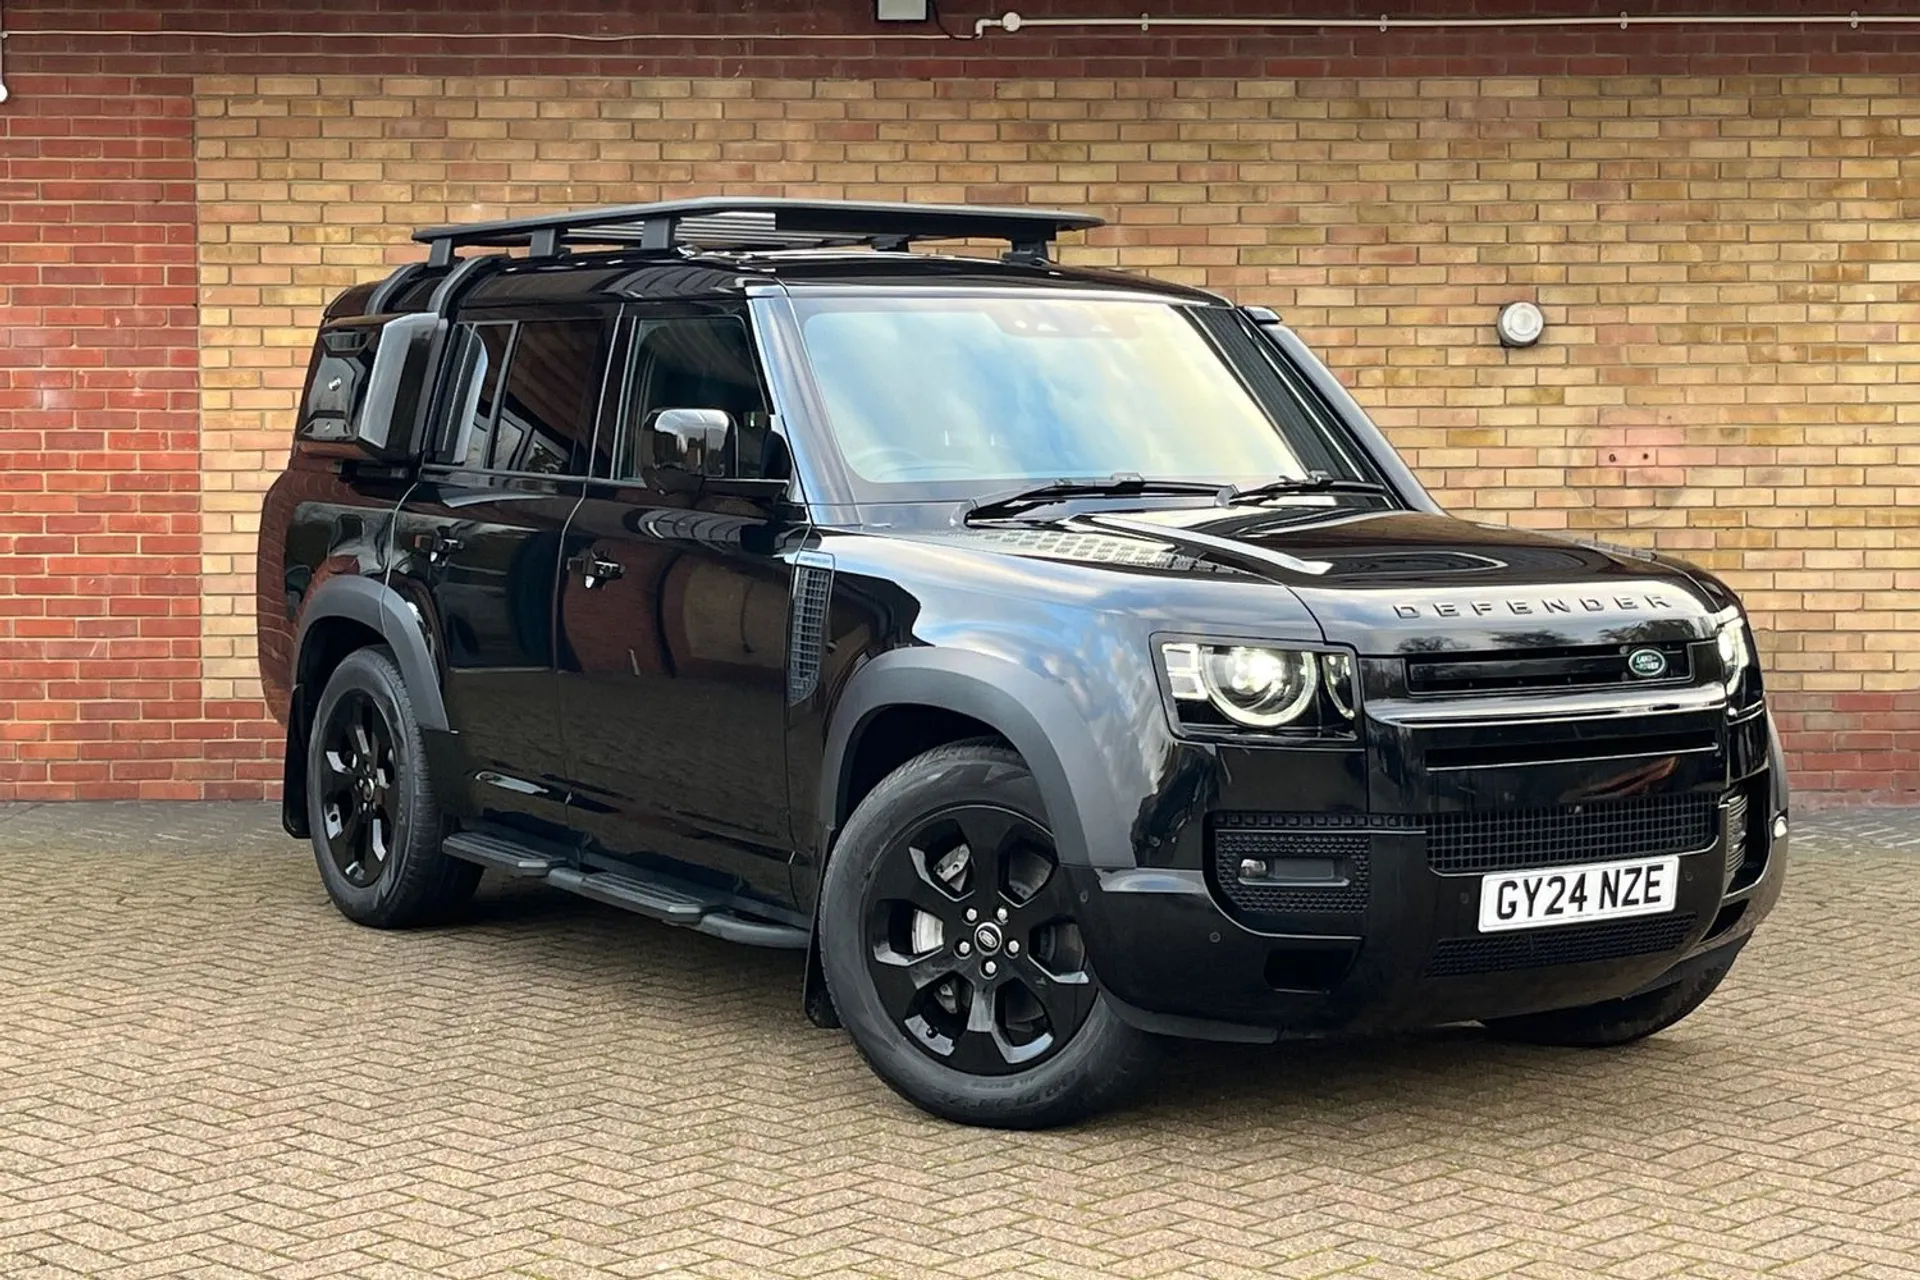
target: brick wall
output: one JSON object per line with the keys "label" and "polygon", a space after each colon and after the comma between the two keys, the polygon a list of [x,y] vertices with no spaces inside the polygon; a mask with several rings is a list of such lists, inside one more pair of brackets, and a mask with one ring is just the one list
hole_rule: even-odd
{"label": "brick wall", "polygon": [[[719,190],[1091,206],[1115,221],[1067,258],[1132,267],[1279,307],[1342,373],[1443,502],[1460,514],[1663,547],[1724,573],[1752,607],[1801,791],[1896,796],[1920,789],[1920,354],[1910,317],[1919,292],[1920,75],[1911,38],[1773,28],[1668,32],[1276,37],[990,37],[979,49],[934,42],[787,42],[650,44],[631,54],[529,46],[528,58],[417,41],[155,42],[143,52],[77,37],[9,42],[14,99],[0,113],[0,181],[11,181],[0,247],[0,317],[16,334],[0,352],[0,448],[14,471],[0,484],[7,590],[0,795],[259,790],[277,770],[251,652],[252,552],[258,496],[281,461],[313,316],[332,291],[407,259],[411,226],[523,210]],[[198,279],[198,303],[118,302],[70,326],[45,315],[71,239],[100,244],[108,273],[143,261],[139,228],[198,226],[167,289]],[[47,399],[38,384],[67,362],[127,370],[124,328],[157,330],[130,346],[160,369],[198,361],[198,416],[187,377],[165,403]],[[50,134],[82,156],[118,130],[109,108],[151,131],[136,159],[169,187],[108,206],[118,170],[72,174],[95,187],[78,195],[43,165]],[[60,524],[69,488],[147,486],[163,473],[172,488],[141,489],[127,520],[179,501],[169,529]],[[1534,298],[1551,323],[1539,348],[1506,353],[1490,337],[1498,303]],[[766,30],[866,30],[853,11],[807,16],[775,6],[740,18]],[[70,10],[12,3],[11,22],[49,27]],[[260,14],[208,6],[194,22],[248,26]],[[646,21],[599,11],[541,19],[589,26]],[[98,81],[135,61],[169,78]],[[378,21],[433,26],[433,4]],[[174,308],[136,325],[126,306]],[[97,26],[142,19],[104,8]]]}
{"label": "brick wall", "polygon": [[0,110],[0,541],[0,796],[218,794],[261,757],[261,743],[235,744],[235,726],[203,700],[196,368],[197,354],[191,82],[183,78],[16,78],[17,99]]}

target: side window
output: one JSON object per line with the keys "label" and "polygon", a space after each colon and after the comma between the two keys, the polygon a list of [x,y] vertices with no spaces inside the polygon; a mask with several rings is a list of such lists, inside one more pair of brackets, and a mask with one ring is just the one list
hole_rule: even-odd
{"label": "side window", "polygon": [[786,453],[771,437],[771,420],[745,322],[738,316],[705,316],[639,320],[633,328],[632,383],[627,426],[614,478],[633,479],[652,458],[655,442],[651,428],[663,410],[719,410],[728,415],[729,424],[725,439],[711,442],[719,447],[705,453],[703,474],[736,478],[757,478],[780,472]]}
{"label": "side window", "polygon": [[612,320],[586,318],[469,324],[460,329],[447,455],[452,464],[478,469],[584,475],[606,368]]}
{"label": "side window", "polygon": [[456,366],[454,386],[459,389],[454,400],[447,449],[448,460],[455,465],[485,470],[490,464],[499,377],[507,362],[514,326],[508,323],[465,325],[459,329],[455,354]]}
{"label": "side window", "polygon": [[521,322],[500,394],[491,464],[494,469],[560,474],[586,474],[596,414],[603,382],[611,321],[595,318]]}

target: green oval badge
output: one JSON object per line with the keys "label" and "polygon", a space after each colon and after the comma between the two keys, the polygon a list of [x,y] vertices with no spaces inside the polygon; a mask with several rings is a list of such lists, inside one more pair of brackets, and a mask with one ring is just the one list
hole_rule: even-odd
{"label": "green oval badge", "polygon": [[1627,665],[1631,673],[1638,678],[1647,679],[1656,678],[1666,673],[1668,668],[1668,660],[1661,651],[1651,648],[1639,648],[1627,655]]}

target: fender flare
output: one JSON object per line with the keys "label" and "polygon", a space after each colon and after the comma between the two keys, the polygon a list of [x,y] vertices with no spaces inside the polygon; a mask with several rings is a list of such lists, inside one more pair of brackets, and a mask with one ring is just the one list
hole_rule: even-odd
{"label": "fender flare", "polygon": [[1065,865],[1116,869],[1135,865],[1129,827],[1133,815],[1121,811],[1090,727],[1059,686],[1040,674],[1006,660],[971,650],[920,647],[892,650],[870,661],[851,678],[831,715],[817,800],[821,830],[829,836],[839,827],[844,804],[851,746],[877,713],[897,705],[926,705],[954,711],[980,721],[1004,736],[1025,761],[1039,787],[1060,860]]}
{"label": "fender flare", "polygon": [[295,645],[295,684],[305,655],[308,633],[315,624],[331,618],[343,618],[360,623],[379,633],[396,657],[422,729],[444,731],[450,729],[436,665],[419,617],[401,594],[380,580],[354,576],[328,578],[312,591],[304,606]]}

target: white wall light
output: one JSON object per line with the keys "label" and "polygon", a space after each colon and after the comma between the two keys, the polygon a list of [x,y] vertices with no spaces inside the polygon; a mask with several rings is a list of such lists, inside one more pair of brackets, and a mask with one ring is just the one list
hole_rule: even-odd
{"label": "white wall light", "polygon": [[1511,348],[1529,347],[1538,343],[1544,333],[1545,319],[1539,307],[1530,301],[1516,301],[1501,307],[1496,320],[1496,332],[1502,345]]}

